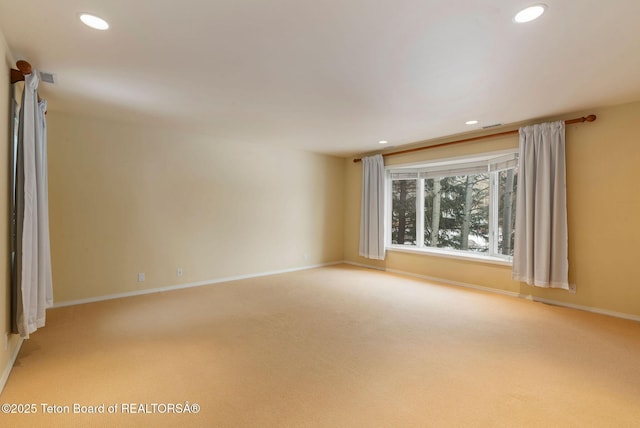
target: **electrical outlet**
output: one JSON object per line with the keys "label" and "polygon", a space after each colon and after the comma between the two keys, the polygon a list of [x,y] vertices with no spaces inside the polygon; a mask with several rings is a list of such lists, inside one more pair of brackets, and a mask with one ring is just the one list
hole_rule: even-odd
{"label": "electrical outlet", "polygon": [[144,282],[145,280],[145,274],[144,272],[140,272],[139,274],[138,272],[138,282]]}
{"label": "electrical outlet", "polygon": [[576,284],[569,284],[569,292],[573,294],[577,293],[576,292]]}
{"label": "electrical outlet", "polygon": [[182,277],[183,275],[183,269],[179,267],[179,268],[176,269],[176,276],[178,277]]}

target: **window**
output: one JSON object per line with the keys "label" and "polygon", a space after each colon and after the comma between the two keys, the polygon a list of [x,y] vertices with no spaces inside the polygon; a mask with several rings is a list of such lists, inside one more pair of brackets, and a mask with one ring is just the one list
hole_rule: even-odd
{"label": "window", "polygon": [[509,259],[513,256],[515,213],[515,193],[517,185],[517,153],[485,155],[472,159],[435,162],[418,166],[394,167],[388,170],[388,224],[387,239],[391,246],[426,250],[436,249],[463,254],[472,254]]}

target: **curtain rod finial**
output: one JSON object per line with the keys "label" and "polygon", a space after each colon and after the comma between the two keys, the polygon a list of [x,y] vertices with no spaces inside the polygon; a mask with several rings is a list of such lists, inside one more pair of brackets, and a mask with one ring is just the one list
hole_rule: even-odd
{"label": "curtain rod finial", "polygon": [[588,122],[592,122],[596,120],[597,116],[593,114],[589,115],[584,119]]}
{"label": "curtain rod finial", "polygon": [[16,64],[17,67],[23,75],[27,75],[32,73],[32,68],[29,62],[23,60],[19,60]]}

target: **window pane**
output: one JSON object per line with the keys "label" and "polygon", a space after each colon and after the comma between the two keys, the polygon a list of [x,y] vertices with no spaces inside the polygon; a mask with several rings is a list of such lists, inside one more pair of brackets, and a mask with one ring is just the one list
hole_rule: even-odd
{"label": "window pane", "polygon": [[438,247],[439,239],[441,216],[441,179],[425,179],[424,223],[425,221],[424,228],[425,233],[424,240],[424,245],[427,246]]}
{"label": "window pane", "polygon": [[498,195],[499,199],[498,206],[498,254],[513,256],[513,248],[515,233],[515,216],[516,200],[517,178],[517,173],[515,169],[510,169],[499,172],[498,183]]}
{"label": "window pane", "polygon": [[489,174],[477,174],[473,175],[453,176],[438,179],[425,179],[425,231],[424,242],[426,246],[451,249],[484,252],[489,251],[489,223],[488,219],[489,207]]}
{"label": "window pane", "polygon": [[392,244],[416,245],[416,186],[417,180],[392,180]]}

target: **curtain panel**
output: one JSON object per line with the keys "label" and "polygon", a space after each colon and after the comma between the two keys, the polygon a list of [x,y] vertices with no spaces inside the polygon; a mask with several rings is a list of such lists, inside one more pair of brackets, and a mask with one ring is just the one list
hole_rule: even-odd
{"label": "curtain panel", "polygon": [[519,180],[516,199],[516,218],[513,266],[513,279],[540,287],[569,289],[568,274],[568,237],[566,195],[565,124],[562,120],[519,128]]}
{"label": "curtain panel", "polygon": [[384,235],[384,196],[385,178],[384,161],[382,155],[377,155],[373,156],[362,158],[363,171],[362,180],[361,220],[360,229],[359,255],[366,258],[384,260],[385,256]]}
{"label": "curtain panel", "polygon": [[48,211],[47,145],[45,113],[47,105],[45,100],[38,100],[37,88],[39,82],[37,73],[34,69],[31,74],[25,76],[25,81],[19,125],[17,155],[16,202],[17,242],[17,281],[15,293],[16,309],[14,322],[20,335],[25,338],[45,324],[45,310],[53,304]]}

